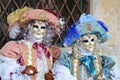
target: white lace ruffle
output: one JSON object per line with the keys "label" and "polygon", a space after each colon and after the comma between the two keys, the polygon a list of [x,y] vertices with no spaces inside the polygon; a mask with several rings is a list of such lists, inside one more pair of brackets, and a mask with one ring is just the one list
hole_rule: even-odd
{"label": "white lace ruffle", "polygon": [[21,71],[24,70],[25,67],[20,65],[21,64],[18,64],[16,59],[8,58],[9,57],[0,56],[0,76],[1,80],[30,80],[28,76],[27,78],[27,76],[22,74]]}
{"label": "white lace ruffle", "polygon": [[111,76],[112,80],[120,80],[120,71],[116,66],[114,67],[113,67],[111,72],[112,76],[112,78]]}
{"label": "white lace ruffle", "polygon": [[[42,59],[37,58],[37,71],[38,69],[37,79],[35,80],[44,80],[44,76],[48,71],[48,67],[46,57],[44,53],[43,54],[43,50],[41,54],[42,55]],[[41,50],[42,50],[42,49],[41,48]]]}
{"label": "white lace ruffle", "polygon": [[70,70],[66,67],[62,65],[58,64],[60,63],[56,61],[53,66],[53,67],[52,71],[55,76],[54,75],[54,80],[75,80],[75,78],[71,75]]}

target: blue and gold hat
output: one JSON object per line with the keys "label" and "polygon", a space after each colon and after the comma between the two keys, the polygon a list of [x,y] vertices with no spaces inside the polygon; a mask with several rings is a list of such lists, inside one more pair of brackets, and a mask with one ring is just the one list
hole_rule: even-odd
{"label": "blue and gold hat", "polygon": [[102,43],[106,41],[110,38],[110,35],[108,33],[108,29],[106,25],[101,21],[99,21],[94,18],[90,15],[82,14],[80,18],[79,17],[79,21],[74,24],[70,26],[68,30],[65,38],[64,39],[64,43],[63,44],[67,46],[71,45],[72,43],[78,39],[83,35],[88,34],[96,34],[97,38],[101,41],[99,42]]}

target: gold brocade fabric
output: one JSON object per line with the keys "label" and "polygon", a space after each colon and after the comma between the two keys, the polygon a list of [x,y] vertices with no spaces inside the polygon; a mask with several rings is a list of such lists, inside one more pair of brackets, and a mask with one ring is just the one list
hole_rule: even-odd
{"label": "gold brocade fabric", "polygon": [[[80,63],[79,58],[72,57],[72,72],[73,76],[77,78],[77,80],[80,80],[79,77],[80,70],[79,72],[80,68]],[[75,69],[75,70],[74,71],[74,69]]]}
{"label": "gold brocade fabric", "polygon": [[101,61],[101,57],[100,56],[96,56],[96,59],[94,61],[94,65],[96,69],[97,74],[99,74],[102,68]]}
{"label": "gold brocade fabric", "polygon": [[[23,53],[24,63],[27,67],[29,65],[29,61],[27,60],[29,60],[29,56],[31,56],[31,62],[32,64],[31,65],[35,67],[36,67],[37,59],[36,50],[33,48],[29,49],[27,45],[26,46],[26,51],[25,52],[27,53]],[[29,55],[29,51],[31,51],[31,55]]]}

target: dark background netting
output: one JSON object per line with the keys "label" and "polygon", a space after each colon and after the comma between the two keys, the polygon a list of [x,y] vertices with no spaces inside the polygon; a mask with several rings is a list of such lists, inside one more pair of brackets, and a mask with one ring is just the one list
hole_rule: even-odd
{"label": "dark background netting", "polygon": [[[15,10],[19,8],[23,8],[24,6],[28,6],[34,8],[44,8],[57,10],[65,19],[65,28],[62,33],[61,35],[61,39],[57,36],[54,40],[56,41],[54,41],[55,43],[53,44],[60,43],[61,43],[65,33],[70,25],[74,23],[76,21],[77,21],[80,15],[85,12],[85,13],[89,13],[90,11],[90,0],[0,0],[0,48],[7,42],[11,40],[8,36],[8,29],[7,31],[8,25],[6,21],[7,18],[6,18],[8,14]],[[21,39],[21,35],[19,35],[17,39],[17,40]]]}

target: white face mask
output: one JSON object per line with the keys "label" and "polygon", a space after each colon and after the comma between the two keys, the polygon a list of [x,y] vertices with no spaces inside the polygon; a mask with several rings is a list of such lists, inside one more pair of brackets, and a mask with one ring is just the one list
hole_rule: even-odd
{"label": "white face mask", "polygon": [[93,52],[94,48],[95,49],[97,42],[97,36],[94,34],[89,34],[85,35],[80,38],[80,42],[79,42],[82,48],[86,50],[86,51]]}
{"label": "white face mask", "polygon": [[46,34],[46,26],[45,22],[42,22],[36,21],[31,25],[31,29],[32,35],[35,39],[43,39],[43,38]]}

